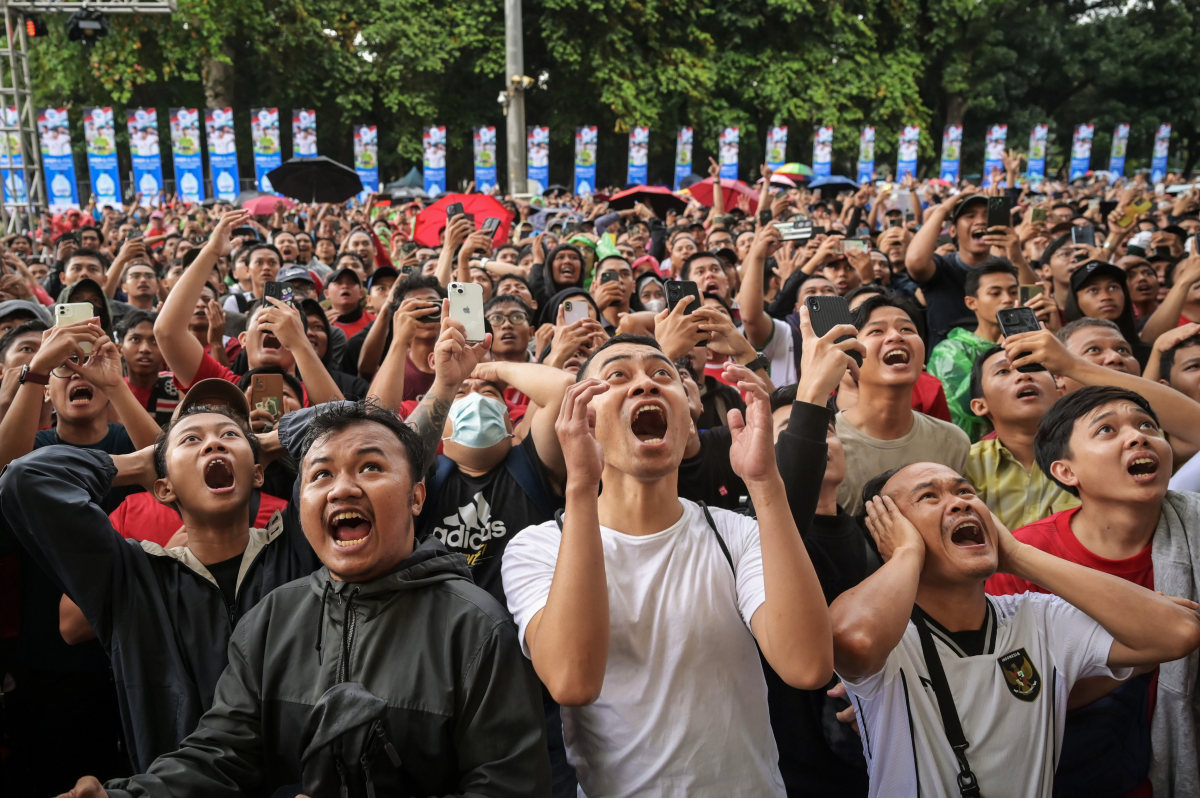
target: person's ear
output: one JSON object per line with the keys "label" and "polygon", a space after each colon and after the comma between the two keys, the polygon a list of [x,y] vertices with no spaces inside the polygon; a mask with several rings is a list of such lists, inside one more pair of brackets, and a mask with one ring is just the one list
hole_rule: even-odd
{"label": "person's ear", "polygon": [[1061,397],[1067,393],[1065,378],[1054,374],[1054,381],[1057,394]]}
{"label": "person's ear", "polygon": [[1078,478],[1070,462],[1066,460],[1056,460],[1051,464],[1050,475],[1062,484],[1077,488],[1079,483]]}
{"label": "person's ear", "polygon": [[253,486],[260,489],[263,485],[265,480],[265,473],[264,466],[260,464],[254,464],[253,481]]}
{"label": "person's ear", "polygon": [[248,330],[244,330],[238,334],[237,339],[241,345],[244,349],[248,335]]}
{"label": "person's ear", "polygon": [[421,513],[426,496],[426,486],[423,480],[414,484],[411,493],[411,509],[414,517]]}
{"label": "person's ear", "polygon": [[1164,378],[1159,378],[1158,382],[1169,387],[1171,385],[1169,380]]}
{"label": "person's ear", "polygon": [[978,297],[968,295],[964,297],[964,303],[968,310],[974,312],[978,310]]}
{"label": "person's ear", "polygon": [[152,492],[155,498],[159,503],[170,506],[175,502],[177,498],[170,480],[167,476],[156,480],[154,483]]}
{"label": "person's ear", "polygon": [[982,398],[975,398],[970,400],[969,405],[971,412],[976,416],[982,418],[986,418],[989,412],[986,399]]}

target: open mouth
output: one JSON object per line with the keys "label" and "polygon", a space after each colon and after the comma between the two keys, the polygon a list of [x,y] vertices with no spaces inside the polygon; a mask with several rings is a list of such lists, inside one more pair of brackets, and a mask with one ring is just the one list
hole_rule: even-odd
{"label": "open mouth", "polygon": [[1157,473],[1159,466],[1158,458],[1147,456],[1139,456],[1132,461],[1127,467],[1127,471],[1138,481],[1151,481]]}
{"label": "open mouth", "polygon": [[982,241],[987,233],[986,225],[982,227],[976,227],[971,229],[970,234],[971,239],[975,241]]}
{"label": "open mouth", "polygon": [[664,408],[660,404],[648,403],[642,405],[635,410],[631,419],[631,430],[638,440],[644,443],[660,443],[663,439],[667,430],[667,421]]}
{"label": "open mouth", "polygon": [[1041,394],[1040,390],[1034,386],[1027,386],[1017,391],[1017,398],[1018,400],[1030,398],[1038,398]]}
{"label": "open mouth", "polygon": [[894,348],[885,352],[882,357],[882,362],[886,365],[905,365],[909,363],[910,357],[908,351],[902,348]]}
{"label": "open mouth", "polygon": [[231,464],[227,459],[219,457],[211,460],[206,467],[204,473],[205,485],[214,492],[226,492],[232,489],[235,481]]}
{"label": "open mouth", "polygon": [[68,394],[68,400],[71,405],[84,405],[90,402],[94,398],[95,392],[93,388],[89,385],[80,384],[71,388]]}
{"label": "open mouth", "polygon": [[975,520],[968,519],[959,523],[953,530],[951,534],[951,543],[956,546],[967,547],[985,545],[986,541],[982,524]]}
{"label": "open mouth", "polygon": [[369,520],[362,514],[353,510],[338,512],[331,517],[329,524],[333,541],[338,547],[349,548],[364,544],[373,529]]}
{"label": "open mouth", "polygon": [[265,334],[262,340],[262,348],[267,349],[278,349],[282,348],[282,344],[276,336],[269,334]]}

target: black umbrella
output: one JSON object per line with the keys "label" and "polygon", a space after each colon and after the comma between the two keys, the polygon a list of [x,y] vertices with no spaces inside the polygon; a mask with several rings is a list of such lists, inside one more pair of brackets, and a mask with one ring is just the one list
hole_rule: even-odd
{"label": "black umbrella", "polygon": [[568,187],[560,184],[551,184],[543,190],[542,195],[544,197],[553,197],[562,194],[566,194],[570,193]]}
{"label": "black umbrella", "polygon": [[266,177],[275,191],[302,202],[311,203],[338,203],[346,201],[363,190],[361,179],[352,168],[324,156],[293,158],[267,173]]}
{"label": "black umbrella", "polygon": [[668,210],[674,210],[681,213],[687,206],[687,201],[679,197],[664,186],[642,186],[638,185],[612,195],[609,199],[609,207],[613,210],[620,210],[632,208],[639,202],[644,204],[651,208],[658,217],[665,218]]}

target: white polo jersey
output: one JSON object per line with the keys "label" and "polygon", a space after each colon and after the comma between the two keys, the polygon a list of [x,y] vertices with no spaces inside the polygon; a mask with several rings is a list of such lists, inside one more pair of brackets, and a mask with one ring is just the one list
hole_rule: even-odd
{"label": "white polo jersey", "polygon": [[[980,653],[971,656],[937,622],[930,621],[933,642],[939,654],[968,746],[967,757],[985,798],[1050,796],[1060,751],[1069,690],[1080,678],[1101,675],[1125,680],[1132,669],[1111,670],[1106,664],[1114,640],[1096,621],[1055,595],[1026,593],[1021,595],[989,596]],[[957,761],[947,739],[916,627],[911,621],[899,645],[891,652],[882,671],[855,682],[844,680],[858,716],[870,778],[870,796],[932,796],[959,797]]]}

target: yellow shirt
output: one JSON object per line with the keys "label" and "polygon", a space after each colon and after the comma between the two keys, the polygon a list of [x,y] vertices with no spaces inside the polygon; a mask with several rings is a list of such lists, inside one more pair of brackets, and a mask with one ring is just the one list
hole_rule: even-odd
{"label": "yellow shirt", "polygon": [[997,437],[979,441],[971,446],[966,465],[965,474],[975,487],[980,497],[1008,529],[1014,530],[1057,513],[1080,505],[1080,500],[1061,488],[1035,464],[1028,472]]}

